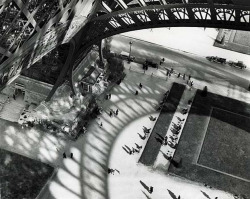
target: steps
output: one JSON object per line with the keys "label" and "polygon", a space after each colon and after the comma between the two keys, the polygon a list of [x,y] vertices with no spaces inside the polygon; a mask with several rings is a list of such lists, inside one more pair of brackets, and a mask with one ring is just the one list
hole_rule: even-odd
{"label": "steps", "polygon": [[22,111],[25,107],[25,103],[21,101],[13,100],[15,99],[10,98],[3,106],[2,110],[0,110],[0,118],[6,120],[13,122],[17,122]]}

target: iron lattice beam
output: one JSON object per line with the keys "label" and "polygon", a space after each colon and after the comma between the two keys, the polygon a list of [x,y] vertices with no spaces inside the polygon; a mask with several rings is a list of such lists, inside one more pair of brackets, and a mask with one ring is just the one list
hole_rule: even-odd
{"label": "iron lattice beam", "polygon": [[191,4],[186,3],[182,4],[176,4],[158,5],[132,8],[107,14],[94,18],[90,23],[90,28],[86,35],[82,39],[80,43],[82,43],[84,48],[95,43],[99,40],[117,34],[130,31],[149,28],[168,27],[203,27],[220,28],[244,30],[250,31],[250,6],[236,5],[232,4],[228,5],[222,4],[212,4],[208,3],[204,4]]}

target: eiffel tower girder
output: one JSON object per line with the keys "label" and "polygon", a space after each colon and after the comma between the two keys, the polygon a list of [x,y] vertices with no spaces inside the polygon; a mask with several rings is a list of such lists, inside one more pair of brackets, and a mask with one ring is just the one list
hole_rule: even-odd
{"label": "eiffel tower girder", "polygon": [[[52,96],[57,87],[61,84],[64,79],[66,74],[71,74],[79,61],[93,44],[98,44],[104,38],[124,32],[148,28],[169,27],[206,27],[245,30],[250,30],[250,2],[242,0],[95,0],[88,0],[84,1],[80,0],[58,0],[53,3],[48,4],[45,0],[41,1],[21,0],[7,0],[0,5],[0,17],[5,19],[0,31],[0,79],[5,81],[1,83],[0,89],[4,88],[5,85],[11,83],[20,73],[59,45],[66,43],[70,43],[70,51],[56,83],[48,99]],[[78,6],[84,10],[83,15],[76,15]],[[19,28],[15,28],[18,23]],[[42,10],[51,10],[47,12]]]}

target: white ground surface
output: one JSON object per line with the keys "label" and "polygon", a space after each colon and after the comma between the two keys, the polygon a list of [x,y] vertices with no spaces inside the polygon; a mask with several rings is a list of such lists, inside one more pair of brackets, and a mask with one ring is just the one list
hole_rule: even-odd
{"label": "white ground surface", "polygon": [[[230,199],[233,197],[224,192],[206,188],[202,185],[167,175],[161,170],[154,170],[137,163],[141,154],[129,155],[122,149],[123,145],[133,146],[135,142],[144,146],[147,142],[139,138],[136,132],[142,133],[142,125],[152,129],[154,123],[148,119],[149,115],[158,116],[158,114],[155,110],[155,106],[161,99],[164,92],[170,88],[173,81],[183,83],[183,80],[172,77],[166,81],[163,75],[163,71],[158,71],[151,69],[143,74],[140,66],[133,64],[133,70],[138,72],[127,71],[127,76],[121,84],[113,89],[111,100],[105,101],[102,105],[105,111],[100,118],[91,123],[86,134],[79,138],[77,142],[69,142],[58,139],[51,135],[32,129],[29,130],[25,129],[21,130],[14,126],[8,126],[1,134],[1,146],[6,149],[20,153],[32,158],[58,166],[58,171],[46,188],[40,198],[53,199],[79,199],[83,198],[92,199],[115,199],[146,198],[142,190],[151,198],[156,198],[160,199],[171,198],[167,190],[168,189],[186,199],[200,199],[205,198],[202,194],[200,190],[205,191],[211,198],[218,197],[222,199]],[[222,86],[217,86],[213,84],[206,84],[210,89],[212,86],[214,91],[221,94],[236,98],[238,97],[238,92],[230,92]],[[154,187],[154,191],[151,195],[141,186],[140,181],[141,180],[148,185]],[[110,108],[114,109],[119,108],[119,116],[110,118],[108,114]],[[118,169],[121,174],[107,175],[107,167]],[[74,152],[74,159],[63,159],[61,154],[65,151],[68,155],[70,152]],[[145,87],[140,91],[138,96],[134,96],[134,92],[138,87],[140,81]],[[202,87],[198,80],[193,79],[195,87]],[[98,126],[101,121],[103,124],[103,129]],[[249,97],[249,94],[241,94],[245,97]],[[131,66],[126,65],[127,69]]]}
{"label": "white ground surface", "polygon": [[223,57],[229,60],[238,61],[244,61],[250,68],[250,59],[249,55],[247,55],[224,49],[213,46],[214,41],[218,33],[215,28],[208,28],[204,30],[203,28],[189,27],[177,27],[175,28],[163,28],[147,29],[129,32],[121,34],[123,35],[147,41],[167,47],[177,49],[202,56],[216,56]]}

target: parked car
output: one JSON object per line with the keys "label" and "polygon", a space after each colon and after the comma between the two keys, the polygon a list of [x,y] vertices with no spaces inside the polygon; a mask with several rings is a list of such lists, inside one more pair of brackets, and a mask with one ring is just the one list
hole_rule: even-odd
{"label": "parked car", "polygon": [[135,57],[129,54],[128,52],[122,51],[120,54],[120,56],[121,58],[130,62],[135,60]]}
{"label": "parked car", "polygon": [[231,66],[242,69],[246,68],[246,65],[241,61],[236,62],[230,61],[228,61],[228,64]]}
{"label": "parked car", "polygon": [[157,68],[158,68],[158,64],[152,60],[148,59],[147,58],[144,64],[150,67]]}
{"label": "parked car", "polygon": [[221,58],[216,56],[208,56],[205,58],[211,62],[214,62],[224,64],[226,64],[226,59],[225,58]]}

